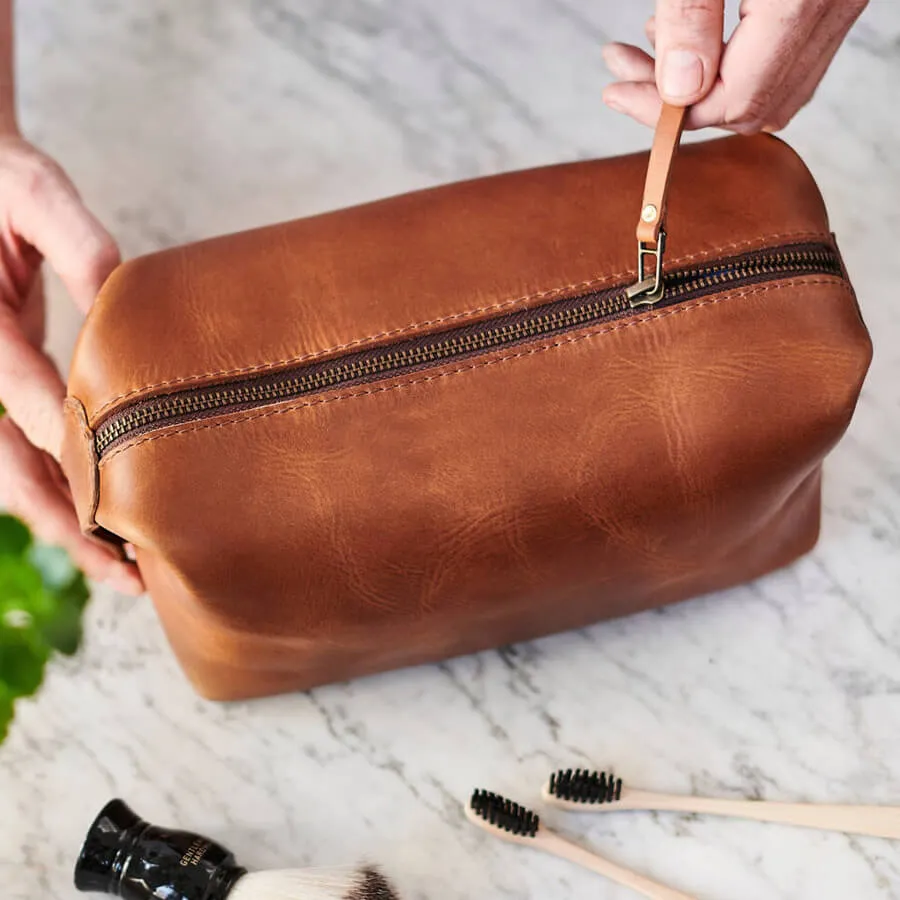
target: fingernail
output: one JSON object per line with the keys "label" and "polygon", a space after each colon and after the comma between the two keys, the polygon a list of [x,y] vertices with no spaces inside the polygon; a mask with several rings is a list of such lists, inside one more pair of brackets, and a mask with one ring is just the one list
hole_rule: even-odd
{"label": "fingernail", "polygon": [[116,567],[106,578],[104,583],[108,585],[118,592],[133,596],[138,596],[143,593],[143,586],[140,579],[134,574],[127,569]]}
{"label": "fingernail", "polygon": [[614,100],[610,99],[604,98],[604,101],[607,106],[613,110],[620,113],[624,113],[625,111],[624,107],[618,102]]}
{"label": "fingernail", "polygon": [[691,51],[681,50],[672,50],[667,53],[663,61],[661,80],[662,91],[668,98],[677,99],[693,97],[700,90],[703,80],[703,66],[699,57]]}

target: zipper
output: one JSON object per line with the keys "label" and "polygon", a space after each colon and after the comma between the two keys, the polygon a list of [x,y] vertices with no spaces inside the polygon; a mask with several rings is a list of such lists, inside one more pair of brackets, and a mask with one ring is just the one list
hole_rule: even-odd
{"label": "zipper", "polygon": [[[297,365],[278,372],[244,377],[202,387],[188,388],[134,401],[110,412],[95,427],[95,447],[99,459],[124,442],[160,428],[263,406],[405,374],[582,328],[636,313],[626,283],[609,289],[563,298],[530,308],[503,314],[482,321],[387,344],[335,358]],[[803,243],[762,250],[664,274],[664,295],[651,304],[656,310],[723,290],[796,276],[815,275],[843,277],[842,264],[835,248],[823,243]]]}

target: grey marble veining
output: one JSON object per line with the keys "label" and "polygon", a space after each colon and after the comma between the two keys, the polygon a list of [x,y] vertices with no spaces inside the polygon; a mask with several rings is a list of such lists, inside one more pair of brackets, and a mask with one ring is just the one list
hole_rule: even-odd
{"label": "grey marble veining", "polygon": [[[793,569],[717,596],[495,653],[257,703],[216,706],[194,698],[174,662],[149,605],[98,592],[91,606],[85,653],[55,665],[38,699],[21,705],[12,736],[0,750],[0,883],[5,900],[61,900],[75,896],[69,873],[85,826],[110,795],[123,795],[150,819],[209,832],[234,848],[249,867],[331,865],[367,858],[383,861],[408,898],[622,898],[633,896],[569,865],[493,841],[464,822],[459,804],[477,784],[532,803],[549,769],[567,764],[613,767],[637,787],[738,797],[900,804],[900,308],[896,286],[900,281],[900,129],[893,102],[900,71],[900,12],[893,0],[873,0],[811,106],[786,131],[819,180],[876,343],[876,360],[850,433],[828,463],[822,543]],[[609,38],[635,39],[651,4],[576,0],[463,0],[441,4],[424,0],[272,0],[121,3],[110,0],[28,0],[20,5],[20,90],[26,131],[61,160],[129,254],[457,178],[560,160],[622,152],[647,145],[647,131],[603,109],[601,44]],[[598,852],[707,900],[889,900],[900,896],[900,849],[888,842],[695,817],[631,815],[579,819],[549,813],[546,820]],[[67,357],[78,321],[54,282],[52,336],[58,356]]]}

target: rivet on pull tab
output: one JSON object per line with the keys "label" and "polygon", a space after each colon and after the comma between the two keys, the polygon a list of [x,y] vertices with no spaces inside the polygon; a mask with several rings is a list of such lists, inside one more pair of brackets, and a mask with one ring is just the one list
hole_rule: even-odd
{"label": "rivet on pull tab", "polygon": [[[660,229],[655,248],[644,242],[638,242],[638,281],[626,289],[626,296],[632,308],[653,305],[663,298],[665,287],[664,280],[662,276],[662,264],[665,250],[666,232]],[[653,274],[645,277],[645,261],[648,256],[654,257],[655,261]]]}

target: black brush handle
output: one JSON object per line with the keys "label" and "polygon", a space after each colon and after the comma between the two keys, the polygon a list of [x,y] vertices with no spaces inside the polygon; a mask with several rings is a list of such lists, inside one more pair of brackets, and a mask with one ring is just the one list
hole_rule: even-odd
{"label": "black brush handle", "polygon": [[246,874],[246,870],[236,865],[233,854],[221,845],[194,833],[156,827],[142,820],[122,800],[113,800],[100,812],[89,831],[75,868],[75,886],[80,891],[101,893],[129,900],[225,900],[239,878]]}

